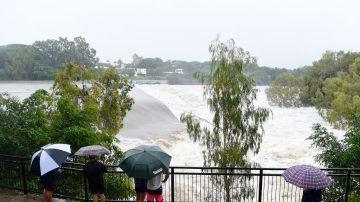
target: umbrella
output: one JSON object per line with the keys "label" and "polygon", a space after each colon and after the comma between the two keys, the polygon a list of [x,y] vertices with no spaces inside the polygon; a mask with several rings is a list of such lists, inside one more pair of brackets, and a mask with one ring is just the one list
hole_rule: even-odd
{"label": "umbrella", "polygon": [[109,154],[111,152],[108,149],[102,146],[98,145],[92,145],[88,146],[82,147],[75,153],[75,155],[82,156],[99,155],[105,154]]}
{"label": "umbrella", "polygon": [[46,173],[59,167],[66,159],[71,152],[70,145],[68,144],[48,144],[35,153],[33,155],[31,161],[31,172],[34,173],[42,175],[46,174]]}
{"label": "umbrella", "polygon": [[171,160],[171,156],[164,152],[160,147],[156,146],[144,145],[136,147],[125,152],[123,157],[120,162],[120,167],[128,176],[136,178],[150,179],[155,176],[168,169]]}
{"label": "umbrella", "polygon": [[322,171],[320,169],[310,165],[298,165],[290,167],[283,172],[282,175],[286,181],[297,186],[301,188],[310,189],[320,190],[328,187],[332,184],[332,180]]}

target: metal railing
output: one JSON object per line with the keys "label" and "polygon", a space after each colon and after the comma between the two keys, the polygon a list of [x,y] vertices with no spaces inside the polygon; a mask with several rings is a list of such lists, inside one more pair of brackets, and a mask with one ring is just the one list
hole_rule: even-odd
{"label": "metal railing", "polygon": [[[284,181],[281,175],[285,168],[241,168],[175,167],[170,167],[170,178],[163,186],[164,201],[221,201],[276,202],[300,202],[303,190]],[[39,178],[38,176],[29,175],[30,159],[20,157],[4,155],[0,155],[0,187],[21,191],[25,194],[32,193],[41,194],[42,190]],[[331,202],[339,201],[350,202],[360,202],[360,169],[354,169],[339,168],[335,169],[323,169],[334,181],[334,185],[323,192],[323,200]],[[83,171],[83,164],[75,163],[65,163],[62,168],[64,172],[58,177],[57,186],[54,195],[61,198],[85,201],[91,200]],[[104,176],[105,186],[107,201],[134,201],[135,194],[133,184],[133,179],[130,178],[116,166],[108,166],[108,171]]]}

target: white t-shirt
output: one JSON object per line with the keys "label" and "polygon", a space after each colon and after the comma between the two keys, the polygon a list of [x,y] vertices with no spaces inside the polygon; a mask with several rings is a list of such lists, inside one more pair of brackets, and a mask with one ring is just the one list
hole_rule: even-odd
{"label": "white t-shirt", "polygon": [[160,188],[162,184],[162,181],[163,175],[161,172],[160,174],[147,181],[147,189],[152,190],[156,190]]}

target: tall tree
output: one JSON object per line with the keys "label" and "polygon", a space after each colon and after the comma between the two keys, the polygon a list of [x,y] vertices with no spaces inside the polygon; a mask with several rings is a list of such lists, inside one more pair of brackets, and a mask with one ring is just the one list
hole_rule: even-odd
{"label": "tall tree", "polygon": [[[81,141],[82,138],[73,139],[74,135],[86,139],[97,141],[101,144],[114,150],[114,152],[119,152],[119,149],[112,143],[117,141],[115,136],[123,126],[122,122],[127,112],[131,107],[134,101],[128,94],[132,88],[132,83],[126,77],[122,77],[117,74],[114,68],[108,68],[99,76],[93,73],[90,69],[70,63],[64,65],[64,70],[56,75],[53,90],[54,103],[57,103],[58,112],[55,120],[59,122],[55,126],[54,134],[58,134],[58,138],[64,139],[65,143],[75,140]],[[71,142],[74,149],[84,145],[80,142]]]}
{"label": "tall tree", "polygon": [[338,72],[336,77],[328,78],[323,83],[323,87],[316,92],[316,95],[313,99],[314,104],[320,113],[321,116],[332,124],[335,128],[346,128],[349,117],[353,111],[360,107],[360,57],[355,59],[354,63],[349,66],[348,72]]}
{"label": "tall tree", "polygon": [[[195,73],[194,75],[204,86],[204,97],[207,101],[210,110],[213,114],[213,118],[211,123],[212,127],[201,127],[200,123],[205,120],[191,113],[181,115],[181,121],[187,123],[187,130],[192,140],[206,146],[207,150],[204,153],[204,166],[235,167],[250,167],[251,163],[247,161],[247,155],[251,150],[254,154],[258,153],[264,132],[262,125],[267,119],[270,113],[268,109],[254,107],[254,101],[256,97],[255,81],[243,74],[243,68],[245,63],[249,63],[254,61],[250,54],[242,49],[235,46],[235,42],[231,39],[226,43],[221,43],[218,38],[210,45],[209,50],[212,55],[211,70],[209,74],[203,73]],[[240,189],[236,186],[231,186],[240,182],[229,175],[224,175],[221,180],[216,180],[218,185],[224,189],[225,193],[225,201],[238,200],[242,197],[248,197],[252,195],[246,188]],[[233,173],[234,169],[224,169],[225,173]]]}
{"label": "tall tree", "polygon": [[353,63],[356,57],[358,57],[360,53],[354,52],[348,52],[340,51],[336,52],[332,51],[326,51],[322,56],[322,58],[316,61],[314,61],[312,65],[306,68],[304,76],[304,86],[302,95],[301,99],[304,105],[314,105],[313,99],[316,95],[317,91],[321,90],[323,86],[324,82],[327,78],[335,77],[338,72],[344,72],[348,71],[349,65]]}
{"label": "tall tree", "polygon": [[39,41],[35,41],[33,46],[37,51],[37,57],[47,65],[51,66],[54,70],[54,71],[62,68],[65,63],[70,62],[89,67],[93,67],[96,66],[99,60],[96,56],[96,50],[90,47],[90,46],[83,37],[75,37],[73,41],[68,40],[65,36],[65,38],[60,37],[59,40],[51,39],[53,40]]}

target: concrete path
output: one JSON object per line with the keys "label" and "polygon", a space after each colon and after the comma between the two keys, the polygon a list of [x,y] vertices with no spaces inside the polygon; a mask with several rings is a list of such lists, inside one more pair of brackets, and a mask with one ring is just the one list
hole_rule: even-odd
{"label": "concrete path", "polygon": [[[0,201],[13,202],[42,202],[43,200],[42,196],[38,195],[35,195],[31,194],[25,195],[21,192],[19,192],[11,190],[4,189],[0,189]],[[52,202],[70,202],[70,201],[62,199],[53,198]]]}

